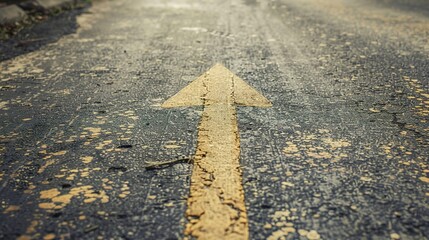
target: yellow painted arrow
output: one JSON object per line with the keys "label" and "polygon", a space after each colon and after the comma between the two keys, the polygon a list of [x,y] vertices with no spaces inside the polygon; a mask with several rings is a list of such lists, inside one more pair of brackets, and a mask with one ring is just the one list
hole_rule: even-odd
{"label": "yellow painted arrow", "polygon": [[247,106],[270,107],[271,103],[263,96],[237,76],[220,64],[217,64],[175,95],[163,103],[162,107],[167,108],[203,105],[204,109],[198,129],[198,141],[191,180],[190,195],[188,199],[188,208],[186,212],[188,223],[184,234],[203,239],[248,239],[248,223],[244,199],[244,194],[242,184],[242,174],[239,163],[240,145],[235,105]]}

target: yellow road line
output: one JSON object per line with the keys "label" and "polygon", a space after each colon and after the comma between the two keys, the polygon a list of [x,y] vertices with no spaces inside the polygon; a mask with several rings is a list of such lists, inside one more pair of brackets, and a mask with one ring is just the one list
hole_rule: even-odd
{"label": "yellow road line", "polygon": [[236,109],[235,105],[266,107],[272,106],[269,101],[237,76],[221,65],[217,64],[204,74],[165,102],[162,107],[168,108],[172,107],[204,105],[204,109],[198,129],[198,141],[191,181],[190,195],[188,199],[188,208],[186,212],[188,223],[184,234],[193,236],[199,239],[248,239],[248,224],[242,184],[242,174],[239,163],[240,147],[240,141],[238,131]]}

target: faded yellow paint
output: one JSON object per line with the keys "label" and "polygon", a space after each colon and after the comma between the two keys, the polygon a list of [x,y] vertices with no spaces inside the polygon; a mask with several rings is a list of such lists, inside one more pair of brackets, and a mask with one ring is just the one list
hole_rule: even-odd
{"label": "faded yellow paint", "polygon": [[109,202],[109,198],[106,194],[104,190],[98,191],[94,191],[93,186],[87,185],[73,188],[67,193],[61,195],[58,189],[53,189],[41,191],[40,195],[40,199],[46,199],[50,202],[45,202],[39,203],[39,207],[46,210],[50,210],[61,209],[68,205],[71,201],[73,197],[80,195],[84,196],[83,203],[91,203],[98,199],[103,203]]}
{"label": "faded yellow paint", "polygon": [[424,182],[427,183],[429,183],[429,178],[427,177],[420,177],[419,179]]}
{"label": "faded yellow paint", "polygon": [[45,165],[42,165],[38,171],[38,174],[40,174],[44,172],[48,166],[53,165],[55,162],[55,160],[49,159],[50,160],[45,160],[47,161],[43,164]]}
{"label": "faded yellow paint", "polygon": [[51,153],[51,155],[56,156],[61,156],[66,154],[68,152],[64,150],[63,151],[55,152],[56,153]]}
{"label": "faded yellow paint", "polygon": [[320,239],[320,235],[315,230],[311,230],[311,232],[310,230],[306,236],[309,240],[316,240]]}
{"label": "faded yellow paint", "polygon": [[56,235],[52,233],[48,234],[43,237],[43,240],[51,240],[55,239]]}
{"label": "faded yellow paint", "polygon": [[9,104],[9,101],[1,101],[0,104],[0,109],[3,110],[7,110],[10,108],[6,106]]}
{"label": "faded yellow paint", "polygon": [[170,145],[165,145],[164,148],[169,149],[176,149],[181,147],[179,145],[169,144]]}
{"label": "faded yellow paint", "polygon": [[326,138],[322,139],[324,143],[325,143],[331,146],[332,149],[334,150],[338,148],[348,147],[351,146],[350,142],[349,142],[345,140],[339,139],[341,140],[335,140],[331,138]]}
{"label": "faded yellow paint", "polygon": [[310,157],[318,159],[328,159],[332,158],[332,154],[331,154],[328,152],[324,151],[320,152],[315,152],[309,151],[308,150],[307,155]]}
{"label": "faded yellow paint", "polygon": [[6,214],[20,210],[20,206],[15,205],[11,205],[2,212],[5,214]]}
{"label": "faded yellow paint", "polygon": [[130,193],[128,183],[129,183],[128,181],[124,183],[121,189],[122,192],[120,193],[118,197],[121,198],[126,198]]}
{"label": "faded yellow paint", "polygon": [[269,240],[276,240],[284,238],[290,233],[294,233],[296,232],[295,228],[289,227],[284,227],[276,231],[266,239]]}
{"label": "faded yellow paint", "polygon": [[[132,120],[138,120],[139,118],[136,114],[134,110],[128,110],[121,114],[118,115],[120,116],[124,116]],[[128,128],[125,128],[125,124],[124,126],[123,124],[124,128],[122,128],[122,130],[126,130]],[[131,126],[133,126],[132,124]]]}
{"label": "faded yellow paint", "polygon": [[296,157],[300,156],[299,150],[297,146],[297,145],[292,142],[288,141],[290,142],[287,142],[287,146],[283,149],[283,151],[286,155],[291,157],[294,156],[298,156]]}
{"label": "faded yellow paint", "polygon": [[91,132],[90,138],[94,138],[98,137],[101,133],[101,128],[100,128],[87,127],[83,129]]}
{"label": "faded yellow paint", "polygon": [[37,61],[36,59],[43,59],[43,51],[37,51],[26,54],[20,56],[4,62],[0,67],[0,77],[3,77],[7,75],[18,76],[18,75],[23,76],[28,76],[42,73],[45,71],[38,67],[42,64],[41,61]]}
{"label": "faded yellow paint", "polygon": [[[275,226],[274,230],[271,234],[267,239],[269,240],[286,239],[291,237],[289,234],[294,235],[297,231],[300,236],[307,237],[311,231],[308,231],[304,229],[299,229],[297,230],[293,222],[295,220],[300,216],[296,214],[297,210],[295,207],[290,209],[286,209],[281,211],[277,211],[273,214],[272,219],[272,223],[265,224],[264,229],[271,229]],[[305,217],[305,210],[301,216]]]}
{"label": "faded yellow paint", "polygon": [[409,88],[409,89],[413,91],[415,96],[408,96],[408,98],[417,101],[416,105],[413,108],[417,115],[422,117],[425,118],[420,121],[420,122],[425,123],[428,121],[426,120],[429,115],[429,94],[425,88],[418,79],[412,79],[408,76],[403,76],[402,78],[407,84]]}
{"label": "faded yellow paint", "polygon": [[24,235],[20,236],[16,239],[19,240],[31,240],[32,238],[32,237],[27,235]]}
{"label": "faded yellow paint", "polygon": [[91,156],[84,156],[79,159],[84,163],[87,164],[92,162],[94,158]]}
{"label": "faded yellow paint", "polygon": [[55,188],[53,189],[45,190],[40,192],[40,199],[50,199],[55,197],[61,194],[59,190]]}
{"label": "faded yellow paint", "polygon": [[344,139],[335,139],[331,138],[330,130],[325,129],[317,130],[318,134],[313,134],[303,133],[299,131],[296,132],[296,136],[291,137],[289,141],[286,141],[286,147],[284,147],[283,151],[286,156],[290,158],[305,159],[305,163],[315,167],[317,166],[328,167],[329,164],[321,162],[321,160],[330,160],[330,162],[337,162],[344,159],[348,157],[348,154],[344,152],[351,146],[350,142]]}
{"label": "faded yellow paint", "polygon": [[36,229],[39,224],[40,223],[36,220],[34,220],[30,223],[30,227],[29,225],[26,230],[26,234],[31,234],[36,232]]}
{"label": "faded yellow paint", "polygon": [[366,182],[371,182],[372,180],[370,177],[362,176],[361,175],[360,180]]}
{"label": "faded yellow paint", "polygon": [[95,149],[100,150],[104,148],[106,146],[112,143],[112,140],[106,140],[102,142],[97,145]]}
{"label": "faded yellow paint", "polygon": [[188,223],[185,230],[185,234],[202,239],[248,239],[248,222],[244,199],[244,193],[242,185],[242,175],[239,163],[240,144],[235,105],[267,107],[271,106],[270,102],[233,73],[220,64],[217,64],[207,72],[162,104],[163,108],[203,105],[204,109],[198,129],[198,143],[191,181],[190,195],[188,199],[188,208],[186,212]]}

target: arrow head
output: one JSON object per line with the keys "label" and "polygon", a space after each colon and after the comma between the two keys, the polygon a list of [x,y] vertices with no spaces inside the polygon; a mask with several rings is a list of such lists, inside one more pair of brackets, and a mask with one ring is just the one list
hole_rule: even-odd
{"label": "arrow head", "polygon": [[167,100],[162,105],[163,108],[168,108],[190,106],[195,106],[206,105],[215,103],[230,104],[244,106],[269,107],[273,105],[268,100],[256,90],[221,64],[216,64],[210,69],[191,83],[176,94]]}

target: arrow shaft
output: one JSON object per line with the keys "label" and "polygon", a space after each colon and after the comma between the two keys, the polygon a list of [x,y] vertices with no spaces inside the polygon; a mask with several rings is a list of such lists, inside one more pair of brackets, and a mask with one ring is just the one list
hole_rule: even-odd
{"label": "arrow shaft", "polygon": [[219,86],[219,82],[213,81],[206,85],[208,92],[205,98],[206,102],[199,127],[197,148],[191,180],[190,196],[188,200],[187,216],[189,221],[185,233],[201,239],[248,239],[248,230],[247,217],[244,199],[244,192],[242,186],[242,175],[239,162],[240,144],[236,114],[236,110],[233,104],[233,95],[225,94],[232,91],[233,83]]}

